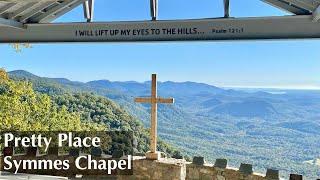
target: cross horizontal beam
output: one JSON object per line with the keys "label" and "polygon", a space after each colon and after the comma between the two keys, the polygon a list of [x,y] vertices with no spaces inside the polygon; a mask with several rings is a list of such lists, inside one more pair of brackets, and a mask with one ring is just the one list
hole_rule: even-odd
{"label": "cross horizontal beam", "polygon": [[[174,102],[174,98],[156,98],[156,103],[160,103],[173,104]],[[152,103],[152,98],[135,98],[135,102],[138,103]]]}
{"label": "cross horizontal beam", "polygon": [[21,30],[5,27],[0,27],[0,43],[28,42],[32,43],[71,42],[135,42],[158,41],[193,41],[216,40],[246,40],[269,39],[295,39],[320,38],[320,23],[313,21],[313,15],[300,15],[298,16],[264,17],[252,18],[232,18],[210,19],[188,20],[150,21],[122,22],[79,23],[64,23],[42,24],[27,24],[27,30]]}

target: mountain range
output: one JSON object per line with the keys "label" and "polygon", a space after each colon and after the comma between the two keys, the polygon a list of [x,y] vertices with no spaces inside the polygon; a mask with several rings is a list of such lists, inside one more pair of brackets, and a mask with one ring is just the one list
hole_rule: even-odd
{"label": "mountain range", "polygon": [[[177,147],[188,155],[200,155],[206,157],[208,161],[212,161],[216,158],[227,158],[232,166],[238,166],[241,162],[254,164],[258,171],[263,171],[263,167],[281,169],[284,175],[293,172],[303,174],[313,178],[320,176],[320,167],[316,164],[304,163],[320,157],[320,92],[304,90],[278,90],[283,93],[270,93],[261,90],[253,91],[237,90],[221,88],[202,83],[190,82],[158,82],[158,94],[162,97],[175,97],[175,105],[159,105],[159,134],[161,138]],[[148,127],[150,123],[149,112],[150,108],[149,104],[140,104],[134,103],[134,97],[150,96],[150,81],[141,83],[132,81],[122,82],[116,82],[105,80],[97,80],[84,83],[72,81],[62,78],[52,78],[40,77],[25,71],[19,71],[9,72],[11,78],[27,80],[32,82],[36,91],[48,94],[52,93],[59,94],[66,90],[76,92],[91,92],[111,99],[132,115],[139,119]]]}

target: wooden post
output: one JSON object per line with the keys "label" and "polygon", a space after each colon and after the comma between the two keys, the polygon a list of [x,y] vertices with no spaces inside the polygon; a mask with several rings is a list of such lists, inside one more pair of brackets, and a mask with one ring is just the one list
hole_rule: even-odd
{"label": "wooden post", "polygon": [[136,97],[135,102],[142,103],[150,103],[151,105],[151,118],[150,137],[150,150],[146,155],[147,159],[153,160],[157,160],[160,159],[160,152],[157,151],[157,104],[160,103],[170,103],[170,104],[174,103],[174,99],[172,98],[163,98],[157,97],[157,78],[156,74],[152,74],[151,91],[151,97],[143,98],[137,98]]}
{"label": "wooden post", "polygon": [[156,153],[157,145],[157,104],[156,100],[157,96],[157,83],[156,74],[152,74],[152,83],[151,100],[151,135],[150,133],[151,137],[150,146],[151,153]]}

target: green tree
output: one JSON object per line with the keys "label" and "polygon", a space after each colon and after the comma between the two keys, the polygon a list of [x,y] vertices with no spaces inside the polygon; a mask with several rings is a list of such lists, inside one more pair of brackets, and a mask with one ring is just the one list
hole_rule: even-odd
{"label": "green tree", "polygon": [[11,45],[15,50],[17,52],[21,52],[23,48],[30,48],[33,47],[29,44],[27,43],[21,43],[23,44],[17,43],[12,44]]}
{"label": "green tree", "polygon": [[14,130],[21,131],[77,131],[93,129],[98,130],[104,129],[104,126],[93,123],[81,123],[80,114],[74,112],[69,112],[66,107],[59,108],[53,103],[48,95],[38,93],[33,90],[32,84],[26,81],[11,81],[3,68],[0,72],[0,131],[10,131]]}

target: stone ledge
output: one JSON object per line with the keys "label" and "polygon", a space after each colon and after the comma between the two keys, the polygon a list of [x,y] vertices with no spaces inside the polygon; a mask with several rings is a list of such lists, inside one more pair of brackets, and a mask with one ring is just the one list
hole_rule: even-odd
{"label": "stone ledge", "polygon": [[[168,158],[163,158],[159,160],[151,161],[153,160],[148,160],[144,157],[138,157],[134,156],[134,173],[133,177],[128,178],[131,179],[162,179],[197,180],[210,180],[214,179],[221,180],[231,180],[235,179],[250,180],[272,180],[259,173],[254,173],[247,175],[240,172],[238,168],[229,167],[223,168],[216,167],[212,164],[206,163],[202,165],[193,164],[184,160]],[[122,177],[121,179],[126,179],[129,177]]]}
{"label": "stone ledge", "polygon": [[[123,175],[114,177],[111,179],[153,179],[158,180],[162,179],[185,180],[183,179],[192,180],[199,179],[204,180],[208,179],[227,180],[239,179],[244,180],[276,180],[280,179],[278,170],[268,169],[266,175],[254,172],[252,165],[248,164],[242,164],[240,168],[229,167],[227,164],[227,160],[223,159],[218,159],[215,164],[210,164],[205,162],[204,158],[200,157],[196,157],[197,160],[193,161],[193,163],[184,161],[183,159],[163,158],[158,159],[160,160],[149,160],[142,156],[133,156],[133,176],[127,176]],[[54,158],[72,158],[72,155],[57,155],[56,151],[49,151],[52,152],[46,156],[57,156]],[[295,174],[290,174],[291,179],[301,179],[303,176]],[[32,156],[37,156],[36,151],[32,151]],[[102,155],[98,152],[93,152],[103,157],[108,155]],[[14,157],[25,156],[23,155],[17,155],[13,154]],[[77,155],[79,153],[74,153]]]}

